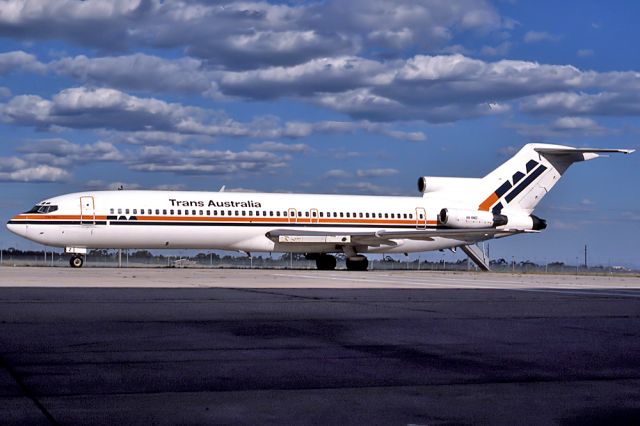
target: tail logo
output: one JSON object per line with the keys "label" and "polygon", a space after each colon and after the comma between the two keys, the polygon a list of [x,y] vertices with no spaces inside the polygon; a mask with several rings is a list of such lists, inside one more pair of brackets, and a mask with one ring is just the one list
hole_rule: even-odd
{"label": "tail logo", "polygon": [[502,184],[479,205],[479,210],[488,211],[493,205],[492,212],[499,214],[504,206],[502,202],[497,203],[504,195],[504,202],[508,204],[523,191],[548,168],[534,160],[529,160],[526,164],[526,172],[517,171],[512,177],[512,179],[506,181]]}

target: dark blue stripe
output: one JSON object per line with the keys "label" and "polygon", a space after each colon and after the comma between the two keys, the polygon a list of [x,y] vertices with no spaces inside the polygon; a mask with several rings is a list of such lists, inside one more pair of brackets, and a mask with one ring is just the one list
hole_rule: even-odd
{"label": "dark blue stripe", "polygon": [[547,169],[544,165],[541,165],[532,173],[509,193],[505,197],[506,202],[509,203],[524,190],[538,177]]}
{"label": "dark blue stripe", "polygon": [[496,194],[499,198],[503,196],[512,186],[510,182],[508,181],[507,181],[501,185],[495,192]]}

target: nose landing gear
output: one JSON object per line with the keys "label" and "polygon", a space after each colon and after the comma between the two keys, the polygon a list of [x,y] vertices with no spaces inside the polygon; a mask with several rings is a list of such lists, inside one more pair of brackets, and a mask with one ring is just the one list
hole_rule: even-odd
{"label": "nose landing gear", "polygon": [[83,266],[84,262],[84,260],[82,256],[76,254],[71,257],[69,262],[71,267],[74,268],[80,268]]}

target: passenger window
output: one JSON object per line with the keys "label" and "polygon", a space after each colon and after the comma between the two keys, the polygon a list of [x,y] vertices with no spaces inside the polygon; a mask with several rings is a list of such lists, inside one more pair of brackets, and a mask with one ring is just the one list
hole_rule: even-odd
{"label": "passenger window", "polygon": [[129,208],[128,210],[127,208],[125,211],[125,214],[129,214],[130,212]]}
{"label": "passenger window", "polygon": [[132,214],[137,214],[137,209],[133,209]]}
{"label": "passenger window", "polygon": [[228,212],[227,210],[227,215],[230,216],[232,216],[232,212],[230,209]]}
{"label": "passenger window", "polygon": [[221,210],[220,215],[222,216],[226,215],[225,214],[224,210]]}
{"label": "passenger window", "polygon": [[367,212],[365,215],[366,218],[369,218],[370,216],[369,212],[368,214]]}
{"label": "passenger window", "polygon": [[177,211],[177,215],[181,215],[182,213],[181,214],[181,209],[180,209],[178,210]]}
{"label": "passenger window", "polygon": [[[196,215],[196,210],[192,210],[192,215],[196,216],[194,215]],[[202,214],[202,211],[200,211],[200,214]]]}
{"label": "passenger window", "polygon": [[159,215],[160,213],[159,209],[156,209],[155,212],[156,215]]}
{"label": "passenger window", "polygon": [[319,212],[319,217],[322,218],[324,217],[324,213],[323,212]]}
{"label": "passenger window", "polygon": [[167,214],[167,210],[165,209],[163,209],[163,215],[166,215]]}
{"label": "passenger window", "polygon": [[423,214],[422,213],[419,215],[421,220],[422,218],[423,220]]}
{"label": "passenger window", "polygon": [[350,217],[350,213],[348,211],[346,214],[347,219],[348,218]]}
{"label": "passenger window", "polygon": [[239,216],[239,211],[235,211],[235,215],[238,216]]}
{"label": "passenger window", "polygon": [[342,212],[340,212],[340,216],[341,218],[344,217],[344,213]]}
{"label": "passenger window", "polygon": [[362,218],[363,217],[363,213],[359,213],[359,217]]}
{"label": "passenger window", "polygon": [[172,215],[174,215],[174,211],[172,208],[170,211],[171,216]]}
{"label": "passenger window", "polygon": [[385,218],[388,218],[389,216],[386,212],[384,215]]}
{"label": "passenger window", "polygon": [[199,212],[200,217],[201,216],[203,215],[203,211],[201,209]]}
{"label": "passenger window", "polygon": [[274,216],[274,212],[272,211],[270,211],[270,216],[273,217]]}
{"label": "passenger window", "polygon": [[409,214],[409,219],[412,219],[412,214]]}
{"label": "passenger window", "polygon": [[276,211],[276,216],[280,217],[278,216],[280,216],[280,211]]}
{"label": "passenger window", "polygon": [[308,217],[309,217],[309,212],[305,212],[305,216]]}
{"label": "passenger window", "polygon": [[256,216],[260,216],[260,211],[256,211],[255,214],[256,212]]}
{"label": "passenger window", "polygon": [[253,216],[253,212],[251,211],[249,211],[249,216]]}
{"label": "passenger window", "polygon": [[317,215],[315,211],[313,212],[312,213],[312,217],[314,217],[314,219]]}
{"label": "passenger window", "polygon": [[110,210],[110,214],[114,214],[114,210],[112,207]]}
{"label": "passenger window", "polygon": [[391,217],[392,219],[396,217],[395,216],[392,212]]}

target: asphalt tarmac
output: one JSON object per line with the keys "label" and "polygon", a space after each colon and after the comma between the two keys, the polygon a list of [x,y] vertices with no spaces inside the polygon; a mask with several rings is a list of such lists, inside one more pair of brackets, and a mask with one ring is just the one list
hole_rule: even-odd
{"label": "asphalt tarmac", "polygon": [[640,278],[516,275],[471,273],[234,270],[11,268],[0,268],[0,424],[371,424],[397,425],[484,424],[640,424]]}

